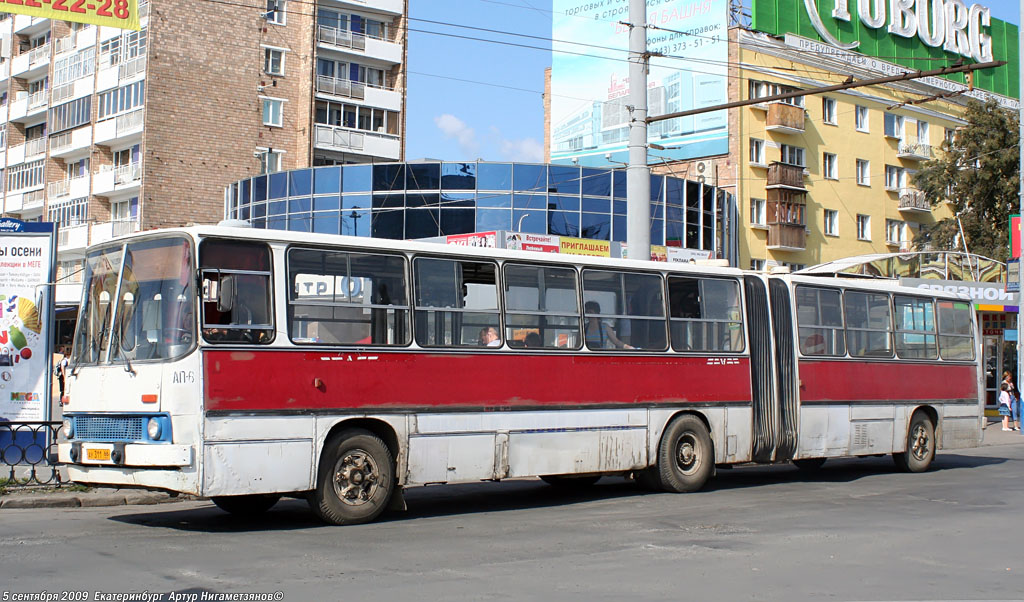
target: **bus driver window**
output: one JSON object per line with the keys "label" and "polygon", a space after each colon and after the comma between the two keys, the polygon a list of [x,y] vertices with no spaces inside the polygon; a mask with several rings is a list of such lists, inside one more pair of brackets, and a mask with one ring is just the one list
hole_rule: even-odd
{"label": "bus driver window", "polygon": [[210,343],[247,343],[264,344],[272,341],[274,330],[271,294],[270,250],[266,245],[241,241],[205,240],[200,248],[203,300],[203,336]]}

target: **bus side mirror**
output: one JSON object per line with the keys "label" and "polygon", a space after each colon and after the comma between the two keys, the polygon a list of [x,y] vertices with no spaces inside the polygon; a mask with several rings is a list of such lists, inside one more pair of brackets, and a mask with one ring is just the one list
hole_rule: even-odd
{"label": "bus side mirror", "polygon": [[217,311],[221,313],[228,313],[232,311],[234,302],[235,292],[235,280],[233,275],[222,275],[218,286],[217,303]]}

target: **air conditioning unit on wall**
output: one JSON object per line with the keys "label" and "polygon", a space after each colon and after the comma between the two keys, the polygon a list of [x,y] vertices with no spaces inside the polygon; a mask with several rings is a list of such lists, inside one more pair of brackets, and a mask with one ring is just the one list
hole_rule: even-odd
{"label": "air conditioning unit on wall", "polygon": [[704,183],[710,186],[715,186],[717,181],[716,166],[713,160],[705,160],[695,162],[694,167],[694,175],[696,180]]}

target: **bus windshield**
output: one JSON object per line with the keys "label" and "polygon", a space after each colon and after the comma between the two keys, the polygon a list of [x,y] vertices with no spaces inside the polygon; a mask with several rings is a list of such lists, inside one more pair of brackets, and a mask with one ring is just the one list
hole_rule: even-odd
{"label": "bus windshield", "polygon": [[163,360],[175,358],[187,352],[195,342],[195,295],[192,246],[186,238],[175,237],[133,241],[125,245],[94,250],[87,255],[84,295],[73,358],[76,364],[93,364],[116,361]]}

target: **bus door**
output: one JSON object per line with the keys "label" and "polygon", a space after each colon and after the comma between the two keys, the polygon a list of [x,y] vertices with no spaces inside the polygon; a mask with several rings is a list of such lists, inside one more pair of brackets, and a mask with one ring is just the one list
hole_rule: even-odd
{"label": "bus door", "polygon": [[770,293],[764,279],[758,276],[748,275],[744,279],[747,302],[746,310],[750,336],[750,356],[753,412],[752,459],[758,462],[770,462],[790,459],[796,448],[796,432],[797,399],[791,305],[788,288],[783,280],[771,280]]}

